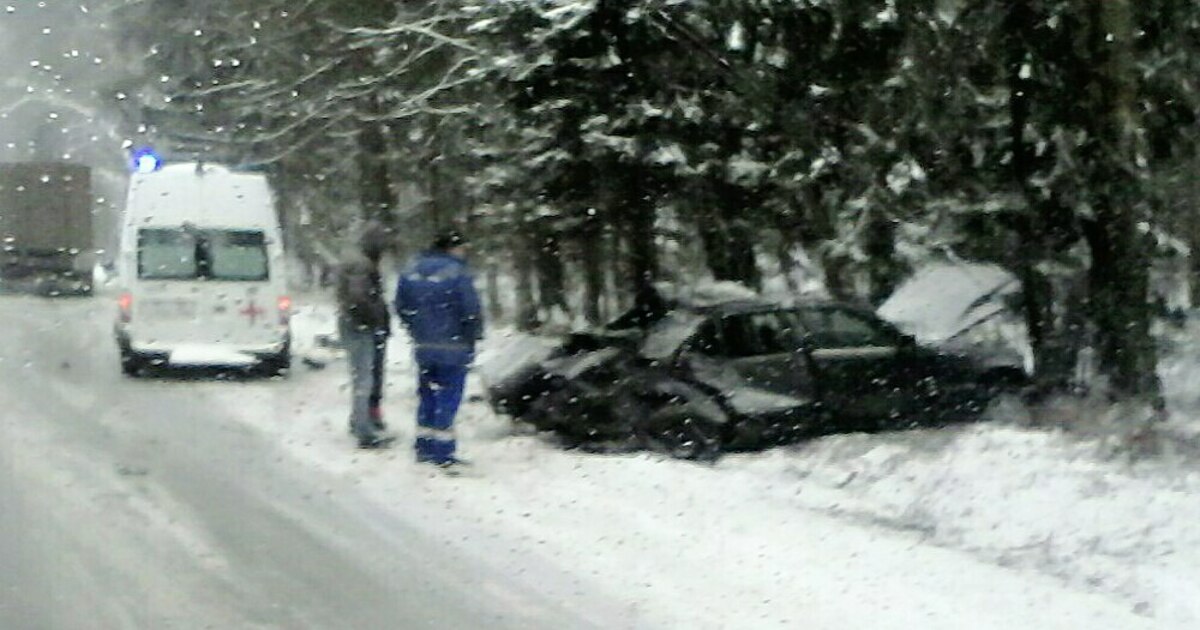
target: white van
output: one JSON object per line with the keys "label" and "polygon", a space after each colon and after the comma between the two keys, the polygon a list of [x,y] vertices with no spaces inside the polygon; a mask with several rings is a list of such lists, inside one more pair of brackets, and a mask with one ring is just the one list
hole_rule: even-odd
{"label": "white van", "polygon": [[218,166],[177,163],[152,172],[132,174],[116,264],[122,285],[115,331],[124,373],[136,376],[147,365],[165,364],[234,366],[258,363],[274,374],[285,372],[290,364],[290,329],[291,301],[288,296],[280,227],[267,179],[262,173],[240,172]]}

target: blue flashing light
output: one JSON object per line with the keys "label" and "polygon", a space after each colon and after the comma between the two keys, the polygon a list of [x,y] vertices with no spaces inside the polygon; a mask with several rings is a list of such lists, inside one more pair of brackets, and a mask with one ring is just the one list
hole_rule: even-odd
{"label": "blue flashing light", "polygon": [[151,149],[140,149],[133,154],[133,166],[135,171],[142,174],[155,172],[162,167],[162,159]]}

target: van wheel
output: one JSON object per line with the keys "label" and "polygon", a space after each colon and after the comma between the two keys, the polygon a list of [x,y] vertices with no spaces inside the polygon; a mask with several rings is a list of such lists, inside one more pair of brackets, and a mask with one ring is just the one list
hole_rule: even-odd
{"label": "van wheel", "polygon": [[286,376],[290,369],[291,365],[291,358],[290,349],[287,348],[278,354],[266,357],[259,363],[262,370],[267,376],[276,377]]}
{"label": "van wheel", "polygon": [[148,364],[145,358],[129,350],[121,349],[120,354],[120,361],[122,373],[131,377],[139,377]]}

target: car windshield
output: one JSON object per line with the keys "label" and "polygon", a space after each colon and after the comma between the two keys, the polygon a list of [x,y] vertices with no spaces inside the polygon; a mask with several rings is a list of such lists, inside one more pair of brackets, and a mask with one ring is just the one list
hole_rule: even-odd
{"label": "car windshield", "polygon": [[263,232],[251,230],[199,230],[180,228],[153,228],[139,230],[138,247],[138,278],[162,280],[203,279],[230,281],[259,281],[268,278],[268,259]]}
{"label": "car windshield", "polygon": [[679,311],[675,311],[668,314],[650,328],[641,345],[640,353],[643,357],[654,360],[662,360],[670,358],[687,339],[691,337],[703,321],[702,317],[694,313]]}

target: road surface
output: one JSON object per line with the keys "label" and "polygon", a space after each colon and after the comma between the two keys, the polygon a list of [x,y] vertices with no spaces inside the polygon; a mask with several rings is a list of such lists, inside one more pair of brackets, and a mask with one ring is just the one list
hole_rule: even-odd
{"label": "road surface", "polygon": [[474,558],[456,557],[452,549],[358,498],[353,481],[311,473],[299,478],[274,444],[230,418],[213,417],[210,397],[237,397],[244,388],[287,388],[290,383],[277,381],[218,382],[175,378],[135,380],[119,376],[116,354],[100,320],[105,299],[46,301],[0,295],[0,629],[241,628],[359,628],[576,627],[590,625],[580,612],[561,611],[536,593],[521,590]]}

